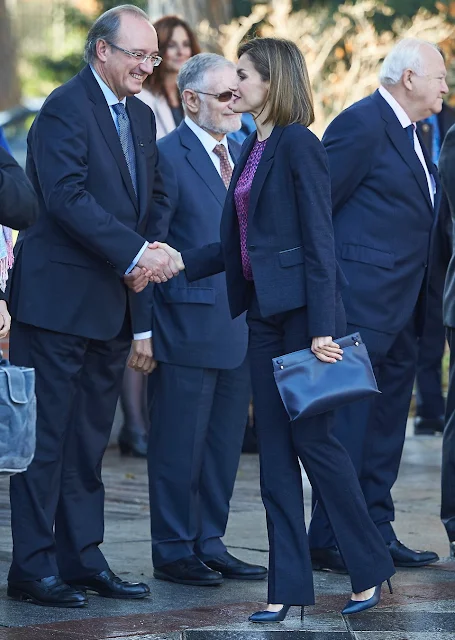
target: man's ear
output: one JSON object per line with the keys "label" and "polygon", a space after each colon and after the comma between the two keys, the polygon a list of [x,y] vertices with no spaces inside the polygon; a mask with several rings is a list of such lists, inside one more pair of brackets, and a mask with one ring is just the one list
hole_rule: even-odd
{"label": "man's ear", "polygon": [[97,57],[103,62],[105,62],[107,58],[106,53],[107,55],[107,49],[108,45],[107,44],[104,40],[101,39],[96,42],[96,49]]}
{"label": "man's ear", "polygon": [[413,89],[413,80],[414,72],[410,69],[406,69],[403,74],[402,76],[402,80],[403,84],[407,90],[412,91]]}
{"label": "man's ear", "polygon": [[199,110],[200,102],[198,94],[194,91],[190,89],[184,89],[182,96],[182,101],[185,106],[189,112],[193,114],[197,114]]}

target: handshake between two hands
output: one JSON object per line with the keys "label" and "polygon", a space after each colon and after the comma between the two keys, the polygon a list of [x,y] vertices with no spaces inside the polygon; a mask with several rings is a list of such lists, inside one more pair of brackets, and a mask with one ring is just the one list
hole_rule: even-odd
{"label": "handshake between two hands", "polygon": [[146,287],[149,282],[161,283],[167,281],[181,272],[185,267],[180,253],[165,243],[158,242],[154,242],[146,248],[138,262],[136,267],[128,275],[124,277],[125,284],[136,293],[140,292]]}

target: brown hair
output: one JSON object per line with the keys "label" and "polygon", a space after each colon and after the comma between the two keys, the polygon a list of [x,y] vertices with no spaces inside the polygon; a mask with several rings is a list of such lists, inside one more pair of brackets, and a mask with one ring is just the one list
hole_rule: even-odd
{"label": "brown hair", "polygon": [[[200,46],[194,33],[187,22],[175,15],[168,15],[161,18],[153,24],[157,32],[159,45],[159,52],[163,59],[175,28],[181,26],[187,33],[191,48],[191,57],[201,52]],[[160,94],[165,95],[164,84],[164,77],[166,72],[164,63],[154,69],[153,74],[150,75],[145,82],[146,88],[155,94]]]}
{"label": "brown hair", "polygon": [[274,38],[255,38],[240,45],[237,52],[238,58],[245,54],[249,57],[254,67],[264,82],[269,82],[270,86],[266,103],[269,110],[265,123],[272,122],[280,126],[285,126],[295,123],[302,124],[307,127],[314,122],[314,112],[312,92],[307,69],[304,57],[297,45],[289,40]]}

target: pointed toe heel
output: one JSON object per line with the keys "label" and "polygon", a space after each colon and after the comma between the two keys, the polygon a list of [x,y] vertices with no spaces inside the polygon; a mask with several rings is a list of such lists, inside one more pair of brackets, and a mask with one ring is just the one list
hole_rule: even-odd
{"label": "pointed toe heel", "polygon": [[[379,603],[381,595],[381,588],[382,584],[375,587],[373,595],[368,600],[360,601],[349,600],[346,605],[342,611],[342,615],[349,615],[359,613],[374,607]],[[391,579],[387,579],[387,583],[389,590],[392,595],[393,592],[392,586],[390,580]]]}
{"label": "pointed toe heel", "polygon": [[247,619],[251,622],[260,623],[266,623],[279,622],[284,621],[289,610],[291,605],[284,605],[280,610],[276,612],[268,611],[260,611],[253,614]]}

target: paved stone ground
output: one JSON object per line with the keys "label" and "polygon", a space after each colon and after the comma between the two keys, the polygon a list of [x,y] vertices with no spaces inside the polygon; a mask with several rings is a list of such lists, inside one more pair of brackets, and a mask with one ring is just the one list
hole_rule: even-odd
{"label": "paved stone ground", "polygon": [[[6,579],[10,555],[9,513],[6,480],[0,480],[0,640],[98,640],[112,638],[119,640],[253,640],[278,639],[277,633],[297,640],[442,640],[455,638],[455,562],[442,557],[448,554],[448,546],[438,513],[441,437],[408,437],[399,479],[394,492],[397,515],[396,529],[400,538],[411,546],[436,550],[442,558],[438,564],[418,570],[401,569],[393,579],[394,596],[385,591],[379,607],[361,615],[343,618],[340,613],[350,591],[348,577],[321,573],[314,573],[317,605],[306,609],[305,621],[301,624],[297,608],[283,624],[258,626],[246,622],[248,614],[262,606],[266,598],[266,582],[227,581],[220,587],[191,587],[153,580],[150,556],[149,514],[145,462],[133,459],[121,459],[115,449],[108,451],[103,471],[106,487],[106,534],[103,549],[113,569],[125,579],[143,579],[151,585],[152,597],[136,602],[123,602],[91,596],[88,608],[81,610],[44,608],[8,600],[6,596]],[[231,552],[246,560],[265,563],[267,546],[264,515],[258,488],[258,461],[255,455],[243,455],[239,469],[228,528],[225,540]],[[306,497],[309,508],[310,493],[307,489]]]}

